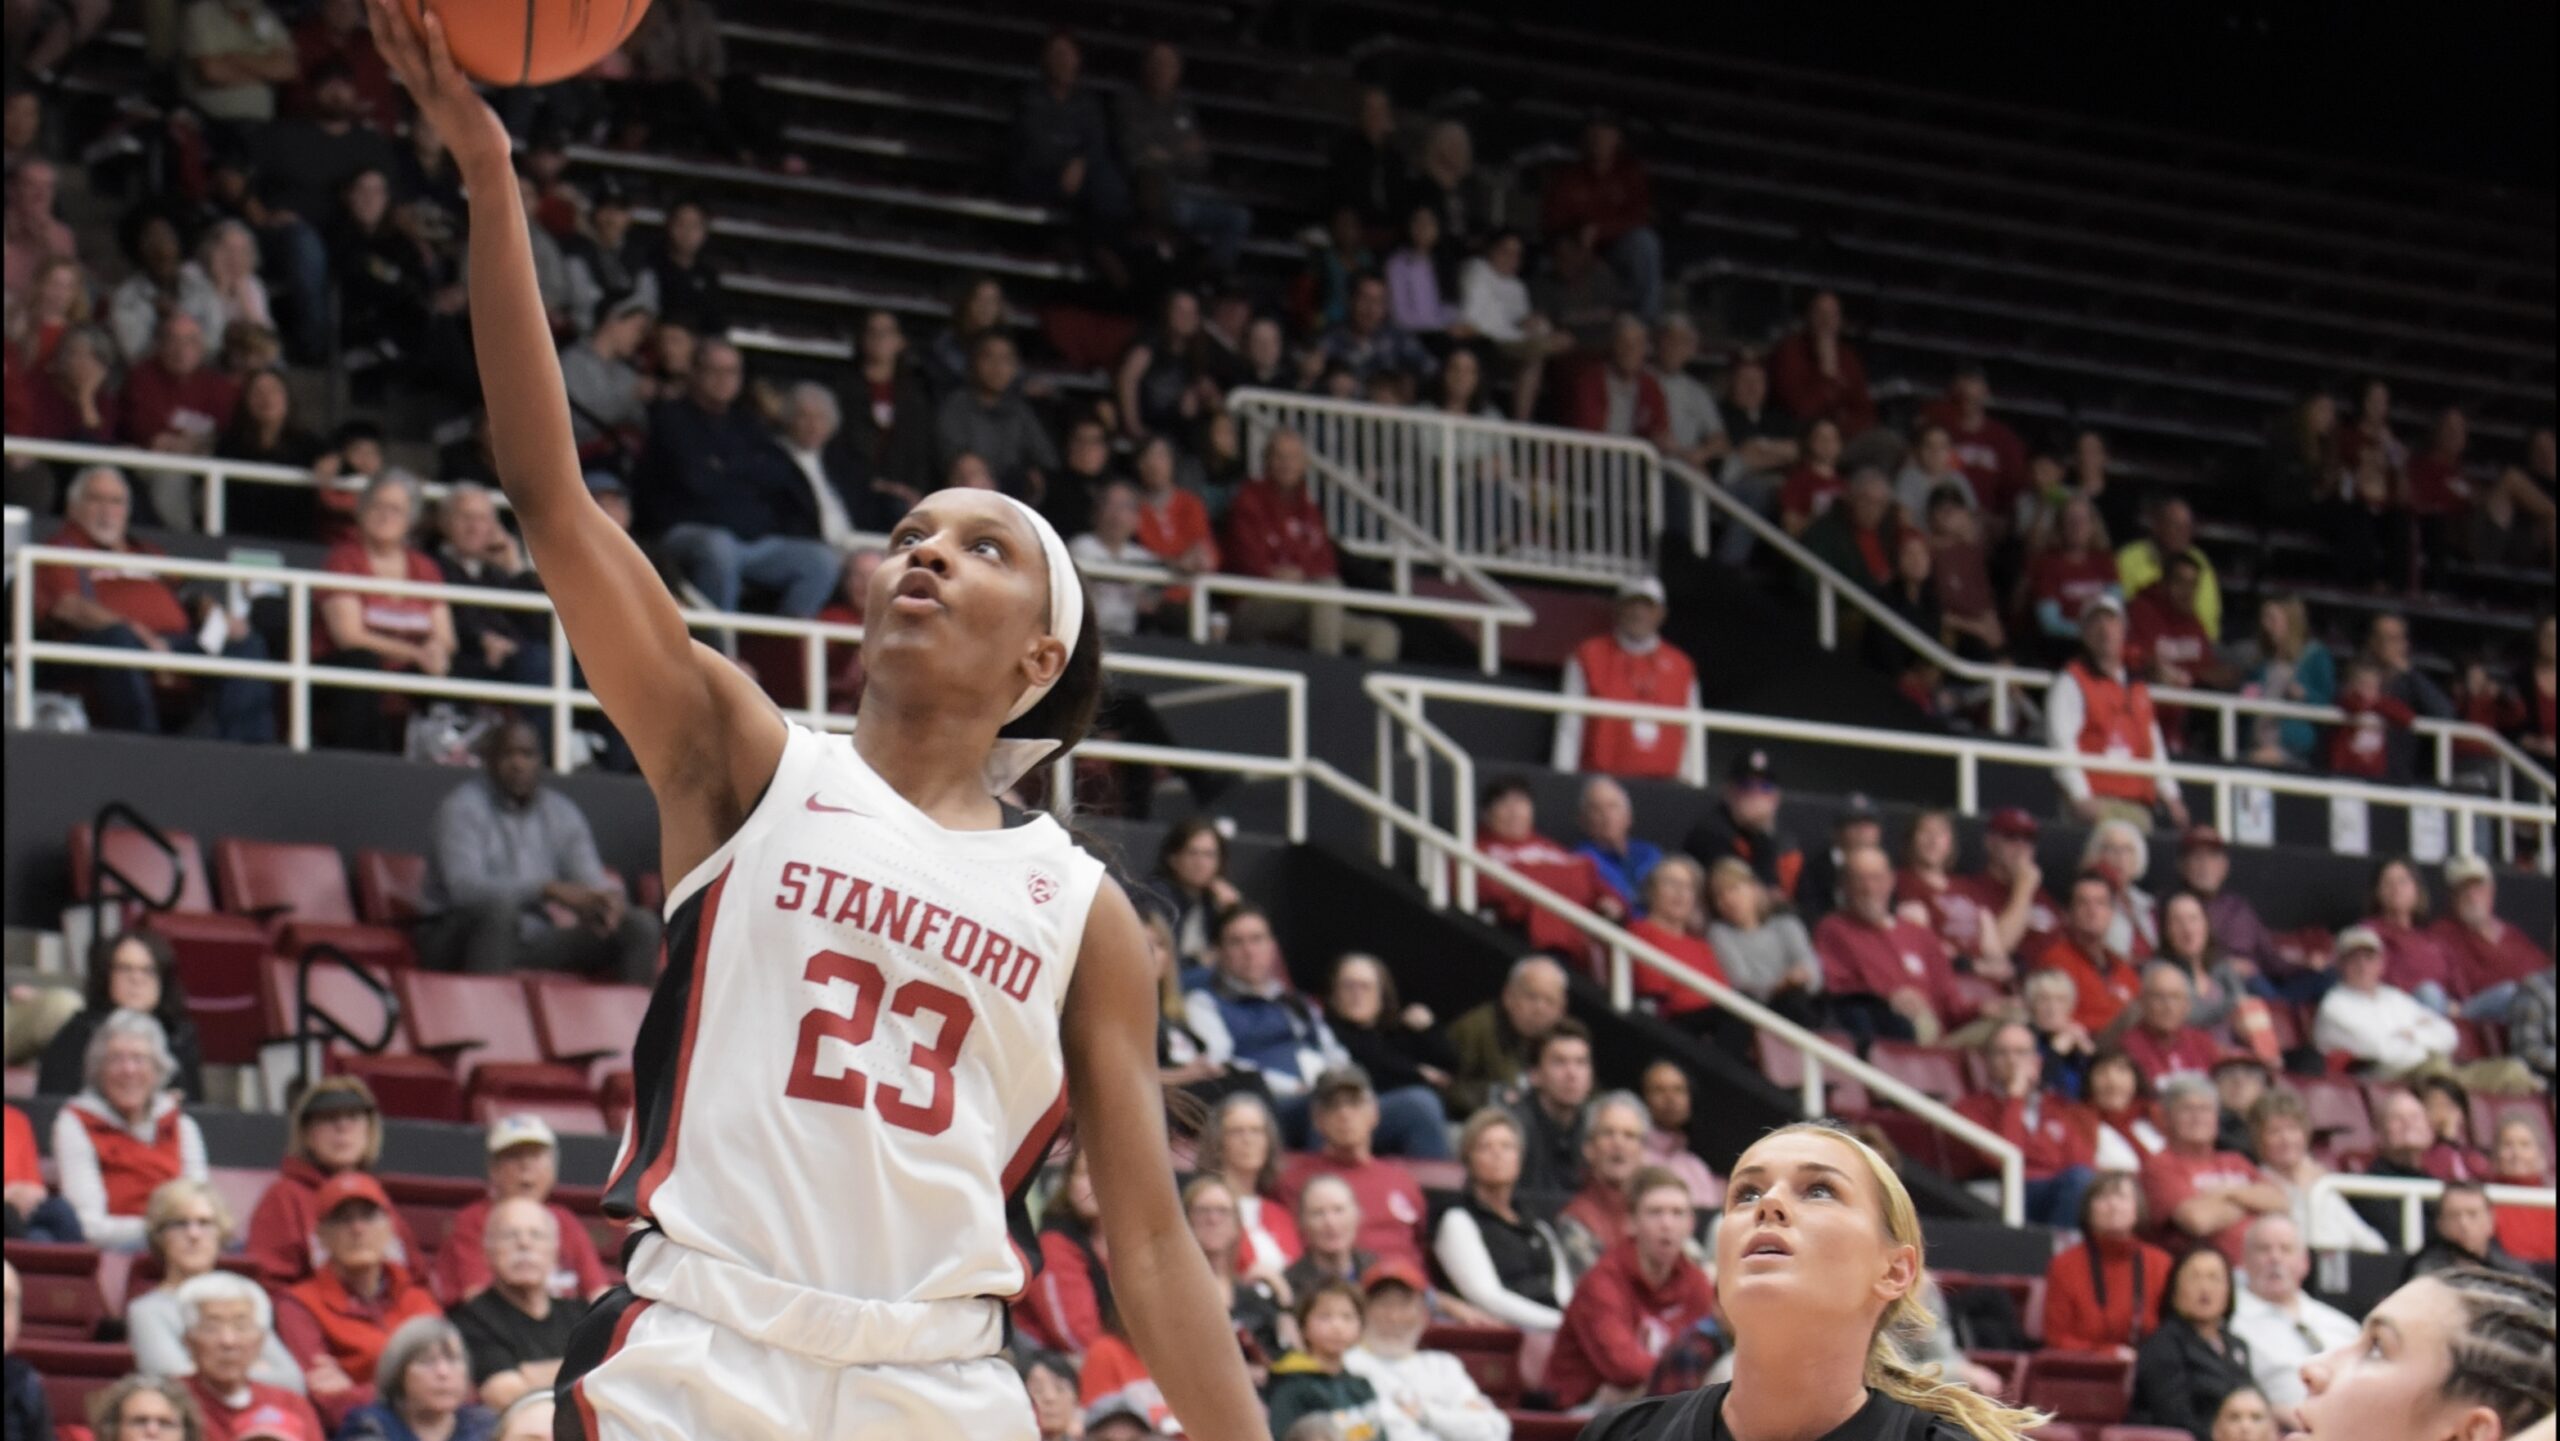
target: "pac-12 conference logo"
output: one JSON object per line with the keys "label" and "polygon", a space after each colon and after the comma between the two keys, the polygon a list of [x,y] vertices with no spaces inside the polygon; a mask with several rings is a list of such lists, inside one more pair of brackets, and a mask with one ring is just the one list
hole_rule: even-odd
{"label": "pac-12 conference logo", "polygon": [[1032,868],[1027,872],[1026,881],[1028,895],[1034,905],[1045,905],[1055,899],[1060,890],[1060,881],[1044,869]]}

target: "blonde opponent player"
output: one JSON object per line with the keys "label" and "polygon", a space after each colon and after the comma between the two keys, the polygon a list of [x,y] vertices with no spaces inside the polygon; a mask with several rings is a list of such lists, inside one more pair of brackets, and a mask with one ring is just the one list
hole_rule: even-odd
{"label": "blonde opponent player", "polygon": [[727,659],[693,641],[654,569],[584,491],[503,128],[451,63],[437,16],[413,23],[397,0],[374,0],[373,29],[385,57],[453,151],[470,198],[470,311],[497,464],[531,550],[592,688],[636,754],[658,802],[669,960],[634,1049],[637,1101],[606,1204],[635,1225],[626,1281],[580,1326],[564,1363],[556,1435],[587,1441],[1028,1441],[1037,1431],[1021,1386],[1000,1359],[1005,1303],[1031,1280],[1021,1194],[1074,1098],[1127,1331],[1189,1434],[1219,1441],[1268,1435],[1219,1295],[1175,1202],[1155,1066],[1156,989],[1144,934],[1122,889],[1057,826],[996,799],[1022,772],[1082,739],[1100,695],[1100,653],[1079,579],[1057,534],[1028,507],[983,491],[937,493],[901,522],[867,596],[866,691],[851,738],[794,727]]}

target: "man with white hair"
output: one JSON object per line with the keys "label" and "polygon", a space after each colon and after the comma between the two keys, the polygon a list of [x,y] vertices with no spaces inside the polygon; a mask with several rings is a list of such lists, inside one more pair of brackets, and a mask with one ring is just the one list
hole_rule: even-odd
{"label": "man with white hair", "polygon": [[1515,961],[1499,996],[1460,1015],[1450,1026],[1448,1037],[1457,1059],[1456,1080],[1461,1113],[1471,1111],[1522,1083],[1536,1042],[1566,1016],[1568,990],[1566,973],[1557,960],[1542,954],[1530,954]]}
{"label": "man with white hair", "polygon": [[526,1391],[546,1389],[554,1383],[572,1330],[588,1311],[585,1300],[553,1297],[550,1284],[559,1260],[560,1234],[557,1219],[539,1200],[521,1196],[499,1201],[489,1212],[482,1243],[493,1282],[449,1313],[464,1339],[473,1380],[485,1405],[504,1406]]}
{"label": "man with white hair", "polygon": [[[540,592],[540,582],[527,565],[522,548],[502,524],[493,493],[475,481],[454,483],[438,506],[439,545],[433,557],[447,584],[503,590]],[[551,671],[547,621],[537,613],[457,603],[451,607],[457,642],[453,673],[463,678],[548,685]]]}
{"label": "man with white hair", "polygon": [[[208,635],[226,658],[264,660],[269,651],[241,614],[218,607],[192,606],[161,576],[145,569],[48,565],[33,570],[34,608],[50,638],[156,654],[205,655]],[[113,466],[91,466],[78,473],[66,497],[66,522],[45,540],[47,545],[141,557],[165,555],[162,549],[130,534],[134,494],[126,476]],[[205,700],[192,729],[227,740],[268,745],[276,739],[272,686],[268,682],[240,677],[207,677],[203,682]],[[161,728],[160,693],[150,669],[86,666],[99,728],[157,733]]]}
{"label": "man with white hair", "polygon": [[868,485],[859,485],[833,443],[841,428],[841,412],[833,391],[815,382],[804,381],[793,385],[786,394],[777,442],[809,489],[821,539],[840,550],[849,547],[856,527],[854,512]]}
{"label": "man with white hair", "polygon": [[1668,420],[1662,446],[1665,454],[1706,472],[1730,450],[1724,423],[1716,403],[1705,385],[1688,373],[1687,367],[1699,355],[1700,339],[1696,325],[1687,314],[1675,311],[1665,314],[1654,333],[1655,378],[1664,397]]}
{"label": "man with white hair", "polygon": [[206,1441],[230,1441],[240,1436],[274,1434],[325,1441],[327,1430],[307,1399],[293,1391],[253,1380],[251,1374],[267,1343],[272,1323],[272,1306],[263,1288],[239,1274],[217,1270],[192,1278],[177,1293],[185,1346],[195,1370],[182,1379],[204,1420]]}
{"label": "man with white hair", "polygon": [[2246,1156],[2216,1149],[2220,1100],[2210,1080],[2197,1076],[2179,1076],[2164,1088],[2162,1107],[2167,1145],[2143,1162],[2141,1177],[2149,1212],[2156,1222],[2197,1240],[2217,1245],[2230,1258],[2239,1258],[2243,1235],[2254,1216],[2289,1213],[2289,1197]]}
{"label": "man with white hair", "polygon": [[2229,1322],[2230,1333],[2245,1343],[2256,1381],[2283,1428],[2297,1424],[2293,1412],[2307,1394],[2300,1373],[2304,1362],[2342,1346],[2360,1332],[2358,1322],[2302,1291],[2312,1263],[2299,1229],[2288,1214],[2266,1214],[2250,1223],[2244,1240],[2244,1286]]}
{"label": "man with white hair", "polygon": [[602,1260],[578,1216],[552,1198],[558,1175],[558,1140],[550,1124],[533,1114],[510,1114],[493,1119],[486,1138],[489,1193],[456,1213],[428,1277],[432,1288],[450,1305],[467,1301],[492,1283],[494,1275],[488,1264],[482,1236],[497,1206],[511,1199],[529,1199],[547,1208],[554,1222],[556,1265],[546,1284],[552,1296],[594,1298],[611,1284]]}

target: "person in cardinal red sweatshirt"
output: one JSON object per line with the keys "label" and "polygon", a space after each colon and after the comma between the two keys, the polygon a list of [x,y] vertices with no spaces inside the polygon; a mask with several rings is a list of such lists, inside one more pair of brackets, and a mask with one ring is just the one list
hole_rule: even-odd
{"label": "person in cardinal red sweatshirt", "polygon": [[[1308,482],[1309,468],[1305,440],[1292,430],[1277,430],[1266,444],[1263,475],[1240,487],[1229,509],[1224,560],[1228,572],[1251,577],[1332,587],[1341,587],[1338,556]],[[1292,641],[1324,654],[1340,654],[1350,645],[1372,660],[1393,661],[1400,651],[1400,634],[1392,622],[1380,616],[1350,613],[1341,605],[1247,595],[1232,612],[1235,637],[1239,642]]]}
{"label": "person in cardinal red sweatshirt", "polygon": [[1714,1310],[1713,1283],[1685,1251],[1694,1229],[1694,1207],[1686,1184],[1666,1168],[1649,1167],[1638,1174],[1628,1191],[1634,1233],[1609,1250],[1573,1291],[1548,1364],[1545,1382],[1559,1408],[1573,1408],[1596,1398],[1606,1406],[1645,1395],[1657,1362],[1669,1344]]}
{"label": "person in cardinal red sweatshirt", "polygon": [[[2020,1147],[2023,1153],[2025,1213],[2030,1222],[2064,1228],[2078,1225],[2082,1202],[2095,1179],[2095,1122],[2078,1106],[2043,1088],[2042,1059],[2035,1032],[2023,1022],[1997,1027],[1983,1047],[1992,1086],[1968,1095],[1955,1106],[1958,1113]],[[1997,1174],[1991,1159],[1970,1151],[1972,1175]]]}
{"label": "person in cardinal red sweatshirt", "polygon": [[2407,744],[2394,742],[2409,733],[2417,716],[2410,706],[2384,689],[2381,668],[2361,658],[2348,664],[2337,703],[2347,716],[2332,732],[2329,757],[2331,771],[2339,775],[2374,780],[2405,779]]}

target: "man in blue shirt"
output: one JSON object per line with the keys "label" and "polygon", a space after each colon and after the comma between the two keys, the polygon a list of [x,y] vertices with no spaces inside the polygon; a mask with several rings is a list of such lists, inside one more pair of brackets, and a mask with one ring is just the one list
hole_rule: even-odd
{"label": "man in blue shirt", "polygon": [[1576,847],[1577,852],[1591,857],[1602,879],[1626,905],[1631,918],[1643,918],[1642,898],[1645,879],[1662,859],[1661,848],[1632,834],[1632,803],[1625,789],[1615,780],[1601,775],[1586,782],[1580,801],[1580,822],[1584,838]]}

